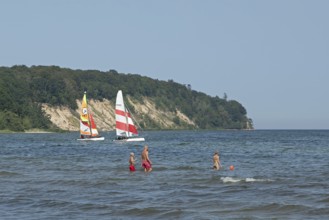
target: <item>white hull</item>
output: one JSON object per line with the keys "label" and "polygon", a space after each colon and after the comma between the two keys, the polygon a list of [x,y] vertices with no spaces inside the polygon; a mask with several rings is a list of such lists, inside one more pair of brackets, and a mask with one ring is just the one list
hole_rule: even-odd
{"label": "white hull", "polygon": [[118,139],[116,139],[112,141],[123,142],[141,142],[145,141],[145,138],[139,137],[141,138],[134,138],[120,139],[122,140]]}
{"label": "white hull", "polygon": [[103,137],[96,137],[94,138],[82,138],[76,139],[79,141],[101,141],[106,139]]}

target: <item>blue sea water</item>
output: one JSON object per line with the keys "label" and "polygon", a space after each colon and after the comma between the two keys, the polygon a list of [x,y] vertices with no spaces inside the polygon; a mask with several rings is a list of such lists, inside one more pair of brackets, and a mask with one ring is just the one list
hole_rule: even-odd
{"label": "blue sea water", "polygon": [[[86,142],[76,141],[79,133],[17,134],[0,134],[0,219],[182,219],[329,219],[329,130],[254,130],[252,131],[160,131],[144,132],[146,143],[121,143],[113,142],[114,132],[103,133],[106,139],[100,142]],[[144,144],[149,145],[149,156],[153,163],[153,171],[146,174],[140,166],[140,155]],[[219,150],[223,169],[219,171],[212,170],[212,157],[215,150]],[[134,152],[137,159],[137,171],[132,173],[128,171],[129,152]],[[236,167],[232,172],[229,168],[230,164]]]}

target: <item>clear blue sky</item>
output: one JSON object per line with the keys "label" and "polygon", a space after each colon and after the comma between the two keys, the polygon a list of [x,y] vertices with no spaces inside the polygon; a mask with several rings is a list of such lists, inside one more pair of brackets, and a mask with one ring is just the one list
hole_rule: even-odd
{"label": "clear blue sky", "polygon": [[253,119],[256,129],[329,129],[329,0],[242,0],[238,1],[230,0],[223,1],[219,0],[137,0],[98,0],[94,1],[74,0],[58,0],[54,1],[34,0],[8,0],[0,2],[0,66],[25,65],[55,65],[76,69],[95,69],[104,71],[115,68],[118,72],[138,74],[161,80],[171,79],[182,84],[191,84],[193,89],[210,95],[222,97],[225,92],[229,99],[237,100],[245,106],[249,116]]}

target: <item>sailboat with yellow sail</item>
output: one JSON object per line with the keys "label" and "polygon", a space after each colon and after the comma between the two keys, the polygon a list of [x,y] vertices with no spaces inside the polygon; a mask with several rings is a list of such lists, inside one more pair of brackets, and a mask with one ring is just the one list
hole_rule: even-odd
{"label": "sailboat with yellow sail", "polygon": [[83,96],[81,109],[80,116],[80,138],[76,140],[96,141],[100,141],[105,139],[105,138],[100,136],[99,134],[91,111],[89,111],[88,106],[86,94],[86,92],[84,92],[84,96]]}

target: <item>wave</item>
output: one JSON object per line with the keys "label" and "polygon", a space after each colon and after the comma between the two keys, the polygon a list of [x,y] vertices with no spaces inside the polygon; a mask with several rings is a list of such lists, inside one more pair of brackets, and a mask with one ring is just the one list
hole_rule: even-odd
{"label": "wave", "polygon": [[229,177],[221,177],[220,180],[224,183],[229,183],[246,182],[246,183],[253,182],[271,182],[274,180],[268,179],[263,179],[249,178],[245,178]]}
{"label": "wave", "polygon": [[17,175],[19,174],[15,172],[5,171],[0,171],[0,176],[12,176]]}

